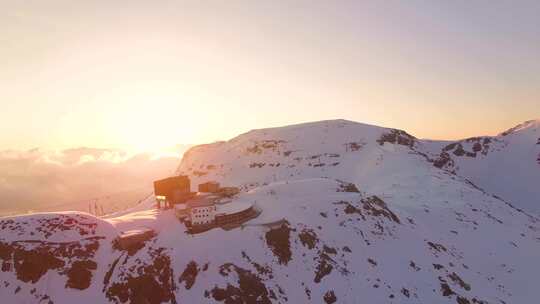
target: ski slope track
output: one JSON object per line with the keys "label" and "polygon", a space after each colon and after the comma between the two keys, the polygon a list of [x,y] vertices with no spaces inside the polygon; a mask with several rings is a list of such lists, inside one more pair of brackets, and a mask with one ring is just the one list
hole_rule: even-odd
{"label": "ski slope track", "polygon": [[[154,210],[154,197],[149,197],[132,209],[102,218],[79,212],[48,213],[0,218],[0,293],[3,303],[354,303],[537,303],[540,247],[539,193],[540,169],[540,121],[530,121],[495,136],[449,141],[420,140],[404,131],[341,120],[332,120],[267,129],[254,130],[227,141],[192,147],[184,156],[176,174],[190,175],[193,189],[201,182],[217,181],[226,186],[238,186],[242,191],[232,199],[253,203],[261,214],[238,228],[226,231],[219,228],[195,235],[188,234],[171,210]],[[148,240],[127,250],[120,249],[115,240],[122,232],[153,228],[155,235]]]}

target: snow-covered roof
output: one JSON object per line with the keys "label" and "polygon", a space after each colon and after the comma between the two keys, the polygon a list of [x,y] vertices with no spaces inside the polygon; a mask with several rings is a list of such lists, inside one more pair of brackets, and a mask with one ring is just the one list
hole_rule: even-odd
{"label": "snow-covered roof", "polygon": [[186,203],[188,207],[192,208],[197,207],[202,207],[211,206],[215,204],[216,200],[218,200],[220,197],[217,195],[209,193],[197,193],[197,195]]}
{"label": "snow-covered roof", "polygon": [[217,213],[221,213],[230,214],[240,212],[249,208],[253,206],[253,203],[246,201],[232,201],[232,202],[224,204],[217,205]]}
{"label": "snow-covered roof", "polygon": [[174,207],[174,209],[179,210],[183,210],[187,209],[187,205],[185,204],[175,204]]}

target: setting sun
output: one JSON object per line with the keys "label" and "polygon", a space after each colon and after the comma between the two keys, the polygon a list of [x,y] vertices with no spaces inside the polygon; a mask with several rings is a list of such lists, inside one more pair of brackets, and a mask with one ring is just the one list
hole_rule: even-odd
{"label": "setting sun", "polygon": [[203,104],[200,97],[194,92],[180,85],[173,86],[156,83],[146,83],[142,85],[137,85],[118,88],[95,97],[97,100],[104,99],[110,100],[109,107],[103,117],[103,123],[111,132],[107,134],[109,140],[137,150],[150,151],[165,148],[181,142],[194,142],[199,139],[207,127],[202,124],[198,129],[197,118],[193,113],[202,112],[199,105]]}

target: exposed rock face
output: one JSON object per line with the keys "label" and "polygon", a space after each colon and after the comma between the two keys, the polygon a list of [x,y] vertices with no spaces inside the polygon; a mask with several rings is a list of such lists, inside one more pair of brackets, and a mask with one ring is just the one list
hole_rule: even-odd
{"label": "exposed rock face", "polygon": [[5,260],[3,258],[3,265],[7,265],[6,269],[10,270],[12,264],[18,279],[24,282],[36,283],[48,270],[57,270],[65,266],[65,262],[54,255],[54,249],[44,244],[40,246],[35,247],[30,250],[25,250],[23,246],[16,246],[3,244]]}
{"label": "exposed rock face", "polygon": [[194,284],[196,280],[197,275],[199,271],[197,263],[193,261],[191,261],[186,267],[184,271],[181,275],[179,281],[181,283],[185,282],[185,288],[189,290]]}
{"label": "exposed rock face", "polygon": [[[96,253],[106,240],[106,227],[98,227],[98,220],[90,216],[74,213],[66,214],[49,214],[16,218],[9,218],[0,220],[0,225],[3,237],[0,237],[0,261],[4,275],[14,274],[18,281],[10,283],[4,279],[4,287],[11,287],[15,288],[14,294],[19,294],[25,283],[31,285],[40,284],[53,274],[66,279],[61,288],[76,290],[87,290],[92,283],[97,268]],[[27,297],[37,301],[47,302],[52,300],[46,292],[39,292],[34,288]]]}
{"label": "exposed rock face", "polygon": [[447,152],[441,152],[441,153],[433,162],[434,166],[441,169],[448,169],[452,170],[455,165],[454,162],[450,156]]}
{"label": "exposed rock face", "polygon": [[[487,137],[475,137],[473,138],[469,138],[461,142],[456,142],[448,145],[443,148],[443,152],[451,153],[457,156],[464,156],[474,158],[480,153],[485,156],[489,153],[490,149],[490,142],[499,140]],[[466,147],[471,150],[465,150],[464,146]]]}
{"label": "exposed rock face", "polygon": [[389,209],[385,202],[380,199],[380,198],[376,196],[372,196],[362,200],[363,205],[363,209],[369,214],[373,216],[382,216],[394,222],[399,224],[400,222],[399,218]]}
{"label": "exposed rock face", "polygon": [[504,137],[513,134],[520,131],[524,129],[531,128],[538,128],[538,127],[540,124],[540,120],[528,120],[501,133],[502,134],[499,135]]}
{"label": "exposed rock face", "polygon": [[176,303],[175,292],[174,273],[171,264],[170,258],[165,252],[165,248],[156,248],[149,246],[147,249],[147,253],[150,258],[150,262],[144,262],[140,259],[135,259],[129,262],[132,258],[126,255],[125,262],[116,269],[117,275],[117,280],[106,287],[105,285],[107,298],[114,303],[164,303]]}
{"label": "exposed rock face", "polygon": [[[87,288],[92,277],[92,270],[96,269],[96,264],[92,259],[100,245],[100,240],[105,238],[97,235],[70,242],[51,242],[35,240],[19,240],[12,242],[0,241],[0,258],[3,272],[14,272],[20,281],[34,283],[38,282],[49,270],[53,270],[62,275],[67,275],[68,279],[66,287],[70,288],[83,289]],[[61,231],[66,231],[70,225],[82,236],[95,234],[96,223],[80,226],[74,217],[62,215],[46,219],[37,220],[38,225],[35,230],[29,232],[34,236],[38,232],[45,236],[45,238]],[[29,227],[23,226],[29,222],[17,222],[13,220],[2,220],[0,224],[7,231],[16,231],[20,236],[25,235]],[[87,231],[80,227],[87,227]]]}
{"label": "exposed rock face", "polygon": [[292,253],[290,247],[290,233],[291,229],[287,223],[283,223],[279,228],[274,228],[268,231],[265,236],[267,244],[278,259],[279,263],[287,265],[291,258]]}
{"label": "exposed rock face", "polygon": [[261,279],[256,275],[250,271],[239,267],[230,263],[220,266],[220,275],[227,277],[234,272],[238,278],[238,287],[228,283],[227,286],[222,288],[217,286],[211,290],[211,294],[214,299],[219,302],[230,303],[272,303],[271,299],[275,299],[275,293],[270,293]]}
{"label": "exposed rock face", "polygon": [[323,298],[325,302],[325,303],[330,304],[335,303],[337,301],[337,297],[335,295],[333,291],[328,291],[324,296]]}
{"label": "exposed rock face", "polygon": [[355,184],[351,183],[340,183],[338,190],[338,192],[349,192],[360,193],[360,192]]}
{"label": "exposed rock face", "polygon": [[415,145],[416,138],[410,135],[404,131],[400,130],[393,129],[390,132],[382,134],[380,138],[376,141],[382,146],[385,142],[389,143],[402,145],[411,147],[411,148]]}
{"label": "exposed rock face", "polygon": [[89,287],[91,282],[92,276],[92,271],[97,269],[97,265],[95,261],[85,260],[83,261],[78,261],[74,262],[70,269],[69,269],[67,274],[68,276],[68,280],[65,287],[83,290]]}
{"label": "exposed rock face", "polygon": [[318,239],[316,234],[314,230],[310,229],[304,229],[299,233],[299,237],[302,244],[303,245],[309,249],[313,249],[318,242]]}

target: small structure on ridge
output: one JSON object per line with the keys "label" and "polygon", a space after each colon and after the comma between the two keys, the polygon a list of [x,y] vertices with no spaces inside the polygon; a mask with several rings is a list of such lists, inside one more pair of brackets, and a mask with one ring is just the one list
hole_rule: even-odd
{"label": "small structure on ridge", "polygon": [[172,208],[176,204],[184,204],[188,199],[194,195],[190,190],[191,185],[190,180],[188,176],[181,175],[167,178],[160,180],[154,182],[154,192],[158,206],[156,207],[161,208],[162,203],[165,207]]}

